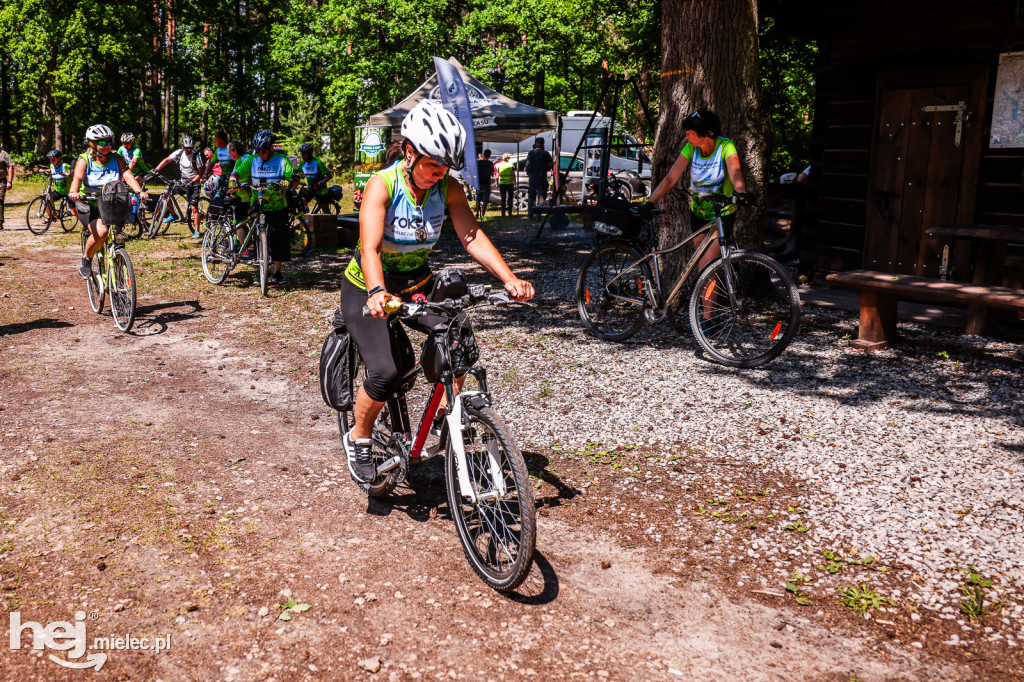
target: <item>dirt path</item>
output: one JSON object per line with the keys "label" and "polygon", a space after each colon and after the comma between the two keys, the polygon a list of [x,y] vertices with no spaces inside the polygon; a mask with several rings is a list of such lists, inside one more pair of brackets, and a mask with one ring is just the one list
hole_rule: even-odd
{"label": "dirt path", "polygon": [[[170,651],[112,651],[100,673],[63,670],[42,651],[24,648],[0,654],[0,679],[230,679],[506,679],[514,677],[640,679],[958,679],[974,677],[971,668],[879,642],[848,622],[830,626],[821,619],[732,597],[705,580],[685,581],[657,570],[659,558],[652,550],[623,548],[599,526],[555,510],[539,517],[538,564],[520,594],[507,598],[485,589],[465,562],[446,509],[437,461],[424,464],[390,501],[368,501],[349,480],[338,447],[336,425],[317,393],[311,372],[324,327],[319,319],[305,319],[282,298],[263,301],[241,286],[208,294],[192,262],[169,298],[146,293],[136,335],[117,334],[108,315],[93,315],[74,269],[74,247],[39,247],[30,234],[17,232],[0,235],[0,434],[6,455],[0,466],[0,579],[7,610],[44,625],[84,611],[89,636],[171,637]],[[282,622],[277,606],[292,598],[311,607]],[[195,252],[173,249],[145,257],[171,259]],[[312,305],[328,308],[334,294],[326,287]]]}

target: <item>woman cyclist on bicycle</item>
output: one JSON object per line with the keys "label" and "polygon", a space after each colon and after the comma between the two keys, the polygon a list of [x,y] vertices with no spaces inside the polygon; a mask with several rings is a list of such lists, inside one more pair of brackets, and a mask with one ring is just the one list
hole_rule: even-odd
{"label": "woman cyclist on bicycle", "polygon": [[[708,109],[698,109],[685,119],[683,123],[686,144],[667,175],[650,195],[649,204],[657,204],[676,185],[686,170],[690,167],[691,215],[691,229],[696,230],[716,218],[710,199],[696,195],[718,193],[727,196],[745,196],[746,186],[736,148],[731,139],[720,136],[721,126],[718,116]],[[731,235],[735,220],[735,205],[730,205],[723,210],[722,221],[727,235]],[[720,256],[720,246],[716,242],[701,259],[700,268]],[[702,244],[703,236],[695,240],[695,246]]]}
{"label": "woman cyclist on bicycle", "polygon": [[114,133],[108,126],[101,124],[90,126],[86,133],[87,150],[78,157],[68,197],[75,203],[79,221],[89,229],[90,234],[86,243],[86,253],[82,260],[78,273],[87,280],[91,275],[91,259],[104,243],[107,235],[107,227],[100,219],[98,206],[96,200],[80,201],[79,190],[83,185],[88,192],[98,193],[106,183],[122,179],[144,200],[148,199],[148,194],[135,178],[121,156],[112,152]]}
{"label": "woman cyclist on bicycle", "polygon": [[[366,366],[367,377],[357,395],[354,416],[355,425],[343,439],[345,451],[355,478],[368,483],[375,475],[370,442],[374,420],[399,383],[401,365],[388,330],[384,303],[422,291],[431,279],[427,258],[439,238],[447,209],[465,250],[504,284],[504,288],[519,302],[533,298],[533,285],[515,276],[491,242],[481,230],[460,184],[448,181],[448,170],[463,168],[466,132],[454,116],[438,104],[426,99],[411,110],[401,125],[403,155],[399,161],[373,175],[365,187],[360,213],[360,244],[345,273],[341,289],[341,311],[349,332]],[[362,317],[363,305],[369,308],[372,317]]]}
{"label": "woman cyclist on bicycle", "polygon": [[47,209],[51,219],[57,219],[55,208],[63,196],[67,196],[69,188],[69,179],[71,175],[71,170],[70,165],[62,161],[62,154],[59,150],[55,149],[46,154],[50,162],[49,171],[50,176],[53,183],[53,189],[50,193]]}

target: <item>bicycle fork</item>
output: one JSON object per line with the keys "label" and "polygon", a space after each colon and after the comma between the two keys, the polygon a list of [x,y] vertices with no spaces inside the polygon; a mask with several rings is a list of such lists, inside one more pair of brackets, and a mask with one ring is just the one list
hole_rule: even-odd
{"label": "bicycle fork", "polygon": [[481,388],[481,391],[464,391],[454,395],[454,381],[445,382],[445,388],[449,406],[446,418],[452,454],[455,458],[456,469],[461,493],[470,504],[501,499],[507,492],[507,487],[499,459],[498,444],[496,438],[487,444],[488,471],[492,482],[486,491],[480,492],[470,479],[464,437],[466,430],[463,420],[465,402],[481,407],[490,405],[490,398],[486,391],[486,376],[483,368],[472,368],[469,372],[476,377]]}

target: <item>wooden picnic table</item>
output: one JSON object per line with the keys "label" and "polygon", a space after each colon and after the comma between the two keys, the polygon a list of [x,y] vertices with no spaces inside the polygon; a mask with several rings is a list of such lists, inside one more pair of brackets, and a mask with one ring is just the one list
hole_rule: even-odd
{"label": "wooden picnic table", "polygon": [[[1001,287],[1003,282],[1008,244],[1012,242],[1024,242],[1024,226],[959,224],[955,225],[933,226],[926,229],[930,236],[966,239],[975,242],[975,252],[972,284]],[[981,335],[986,332],[989,324],[989,308],[981,303],[972,303],[968,305],[966,334],[971,335]]]}

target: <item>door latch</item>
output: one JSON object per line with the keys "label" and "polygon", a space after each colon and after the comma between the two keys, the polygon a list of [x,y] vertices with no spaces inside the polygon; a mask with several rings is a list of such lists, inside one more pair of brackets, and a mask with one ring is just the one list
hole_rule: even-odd
{"label": "door latch", "polygon": [[888,209],[891,202],[899,196],[899,194],[891,190],[878,190],[873,193],[874,202],[880,212],[885,213]]}
{"label": "door latch", "polygon": [[945,112],[950,111],[957,112],[954,120],[955,126],[954,145],[959,148],[962,137],[963,123],[971,116],[966,111],[966,100],[961,100],[958,104],[952,105],[934,105],[922,107],[922,111],[927,112]]}

